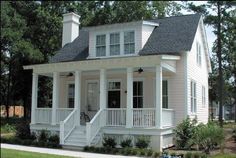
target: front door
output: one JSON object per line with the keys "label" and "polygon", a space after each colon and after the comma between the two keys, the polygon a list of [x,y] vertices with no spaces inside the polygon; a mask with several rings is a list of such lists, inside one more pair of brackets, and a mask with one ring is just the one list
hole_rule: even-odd
{"label": "front door", "polygon": [[109,81],[108,84],[108,108],[120,108],[121,92],[121,82],[117,81]]}

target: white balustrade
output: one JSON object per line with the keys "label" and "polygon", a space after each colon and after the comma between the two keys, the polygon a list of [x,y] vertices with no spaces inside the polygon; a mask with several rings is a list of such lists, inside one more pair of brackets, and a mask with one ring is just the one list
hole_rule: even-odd
{"label": "white balustrade", "polygon": [[61,122],[59,121],[64,121],[69,114],[73,111],[73,108],[60,108],[56,109],[56,123],[58,124]]}
{"label": "white balustrade", "polygon": [[133,127],[154,127],[155,125],[155,108],[135,108],[131,109],[133,110]]}
{"label": "white balustrade", "polygon": [[75,127],[77,119],[78,119],[78,113],[77,109],[74,109],[66,118],[65,120],[60,122],[60,144],[64,144],[65,139],[68,137]]}
{"label": "white balustrade", "polygon": [[174,110],[172,109],[164,109],[163,107],[162,112],[162,126],[165,127],[170,127],[174,125]]}
{"label": "white balustrade", "polygon": [[52,119],[52,109],[50,108],[36,108],[35,111],[35,122],[37,123],[46,124],[50,124]]}
{"label": "white balustrade", "polygon": [[100,129],[103,125],[103,121],[105,121],[105,115],[104,110],[99,110],[96,114],[91,121],[86,123],[86,131],[87,145],[91,145],[92,140],[93,140],[98,133]]}
{"label": "white balustrade", "polygon": [[105,110],[106,112],[106,125],[109,126],[125,126],[126,124],[126,109],[124,108],[109,108]]}

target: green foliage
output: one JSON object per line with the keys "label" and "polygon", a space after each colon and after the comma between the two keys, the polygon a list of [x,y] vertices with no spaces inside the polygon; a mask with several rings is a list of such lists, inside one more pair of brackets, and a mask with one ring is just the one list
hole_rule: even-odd
{"label": "green foliage", "polygon": [[109,148],[115,148],[116,144],[116,142],[114,138],[109,137],[105,137],[104,136],[103,141],[102,143],[104,147],[109,147],[107,148],[111,147]]}
{"label": "green foliage", "polygon": [[160,153],[158,152],[153,152],[152,157],[155,158],[159,158],[160,157]]}
{"label": "green foliage", "polygon": [[197,121],[195,120],[191,121],[190,118],[188,118],[184,120],[183,119],[182,123],[179,124],[174,131],[175,138],[176,142],[176,147],[179,149],[190,149],[193,144],[194,144],[193,139],[195,131],[196,128],[195,128]]}
{"label": "green foliage", "polygon": [[233,138],[236,143],[236,128],[234,128],[232,133],[234,134],[232,136]]}
{"label": "green foliage", "polygon": [[208,153],[216,147],[222,144],[224,140],[224,134],[223,129],[218,126],[217,124],[211,122],[205,125],[203,124],[200,124],[197,126],[194,138],[194,142],[207,153]]}
{"label": "green foliage", "polygon": [[128,147],[132,147],[132,139],[128,138],[126,139],[121,141],[121,144],[120,144],[122,148]]}
{"label": "green foliage", "polygon": [[38,141],[47,142],[49,137],[49,132],[45,130],[42,130],[39,135],[38,140]]}
{"label": "green foliage", "polygon": [[192,158],[193,153],[191,152],[187,152],[184,156],[184,158]]}
{"label": "green foliage", "polygon": [[20,138],[21,139],[35,139],[35,135],[33,134],[31,134],[29,124],[30,123],[24,122],[20,123],[16,126],[16,137]]}
{"label": "green foliage", "polygon": [[143,136],[145,135],[141,136],[138,136],[136,141],[135,146],[142,149],[145,148],[147,148],[149,145],[150,141],[150,137],[148,136]]}
{"label": "green foliage", "polygon": [[8,124],[6,124],[2,126],[1,127],[1,133],[14,133],[16,130],[14,125],[11,125],[7,123]]}

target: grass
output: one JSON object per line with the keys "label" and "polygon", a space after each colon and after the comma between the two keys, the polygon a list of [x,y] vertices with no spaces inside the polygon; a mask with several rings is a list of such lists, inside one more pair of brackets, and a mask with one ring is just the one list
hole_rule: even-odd
{"label": "grass", "polygon": [[218,154],[211,157],[212,158],[236,158],[236,154]]}
{"label": "grass", "polygon": [[1,149],[1,158],[69,158],[71,157],[61,156],[48,154],[44,154],[31,152],[20,151],[16,150],[6,149]]}

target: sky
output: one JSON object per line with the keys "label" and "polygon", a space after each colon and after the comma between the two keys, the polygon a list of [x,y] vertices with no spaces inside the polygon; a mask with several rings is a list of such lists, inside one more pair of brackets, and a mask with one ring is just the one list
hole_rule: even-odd
{"label": "sky", "polygon": [[[212,26],[205,25],[205,28],[207,36],[208,45],[210,53],[211,54],[212,52],[212,48],[213,44],[216,39],[216,35],[213,33],[213,29]],[[196,5],[200,5],[205,4],[208,2],[206,1],[190,1],[188,2],[192,2]],[[180,11],[184,14],[192,14],[195,12],[189,12],[186,10],[184,10]],[[182,3],[179,1],[177,1],[177,3]],[[211,13],[211,12],[209,9],[210,13]]]}

